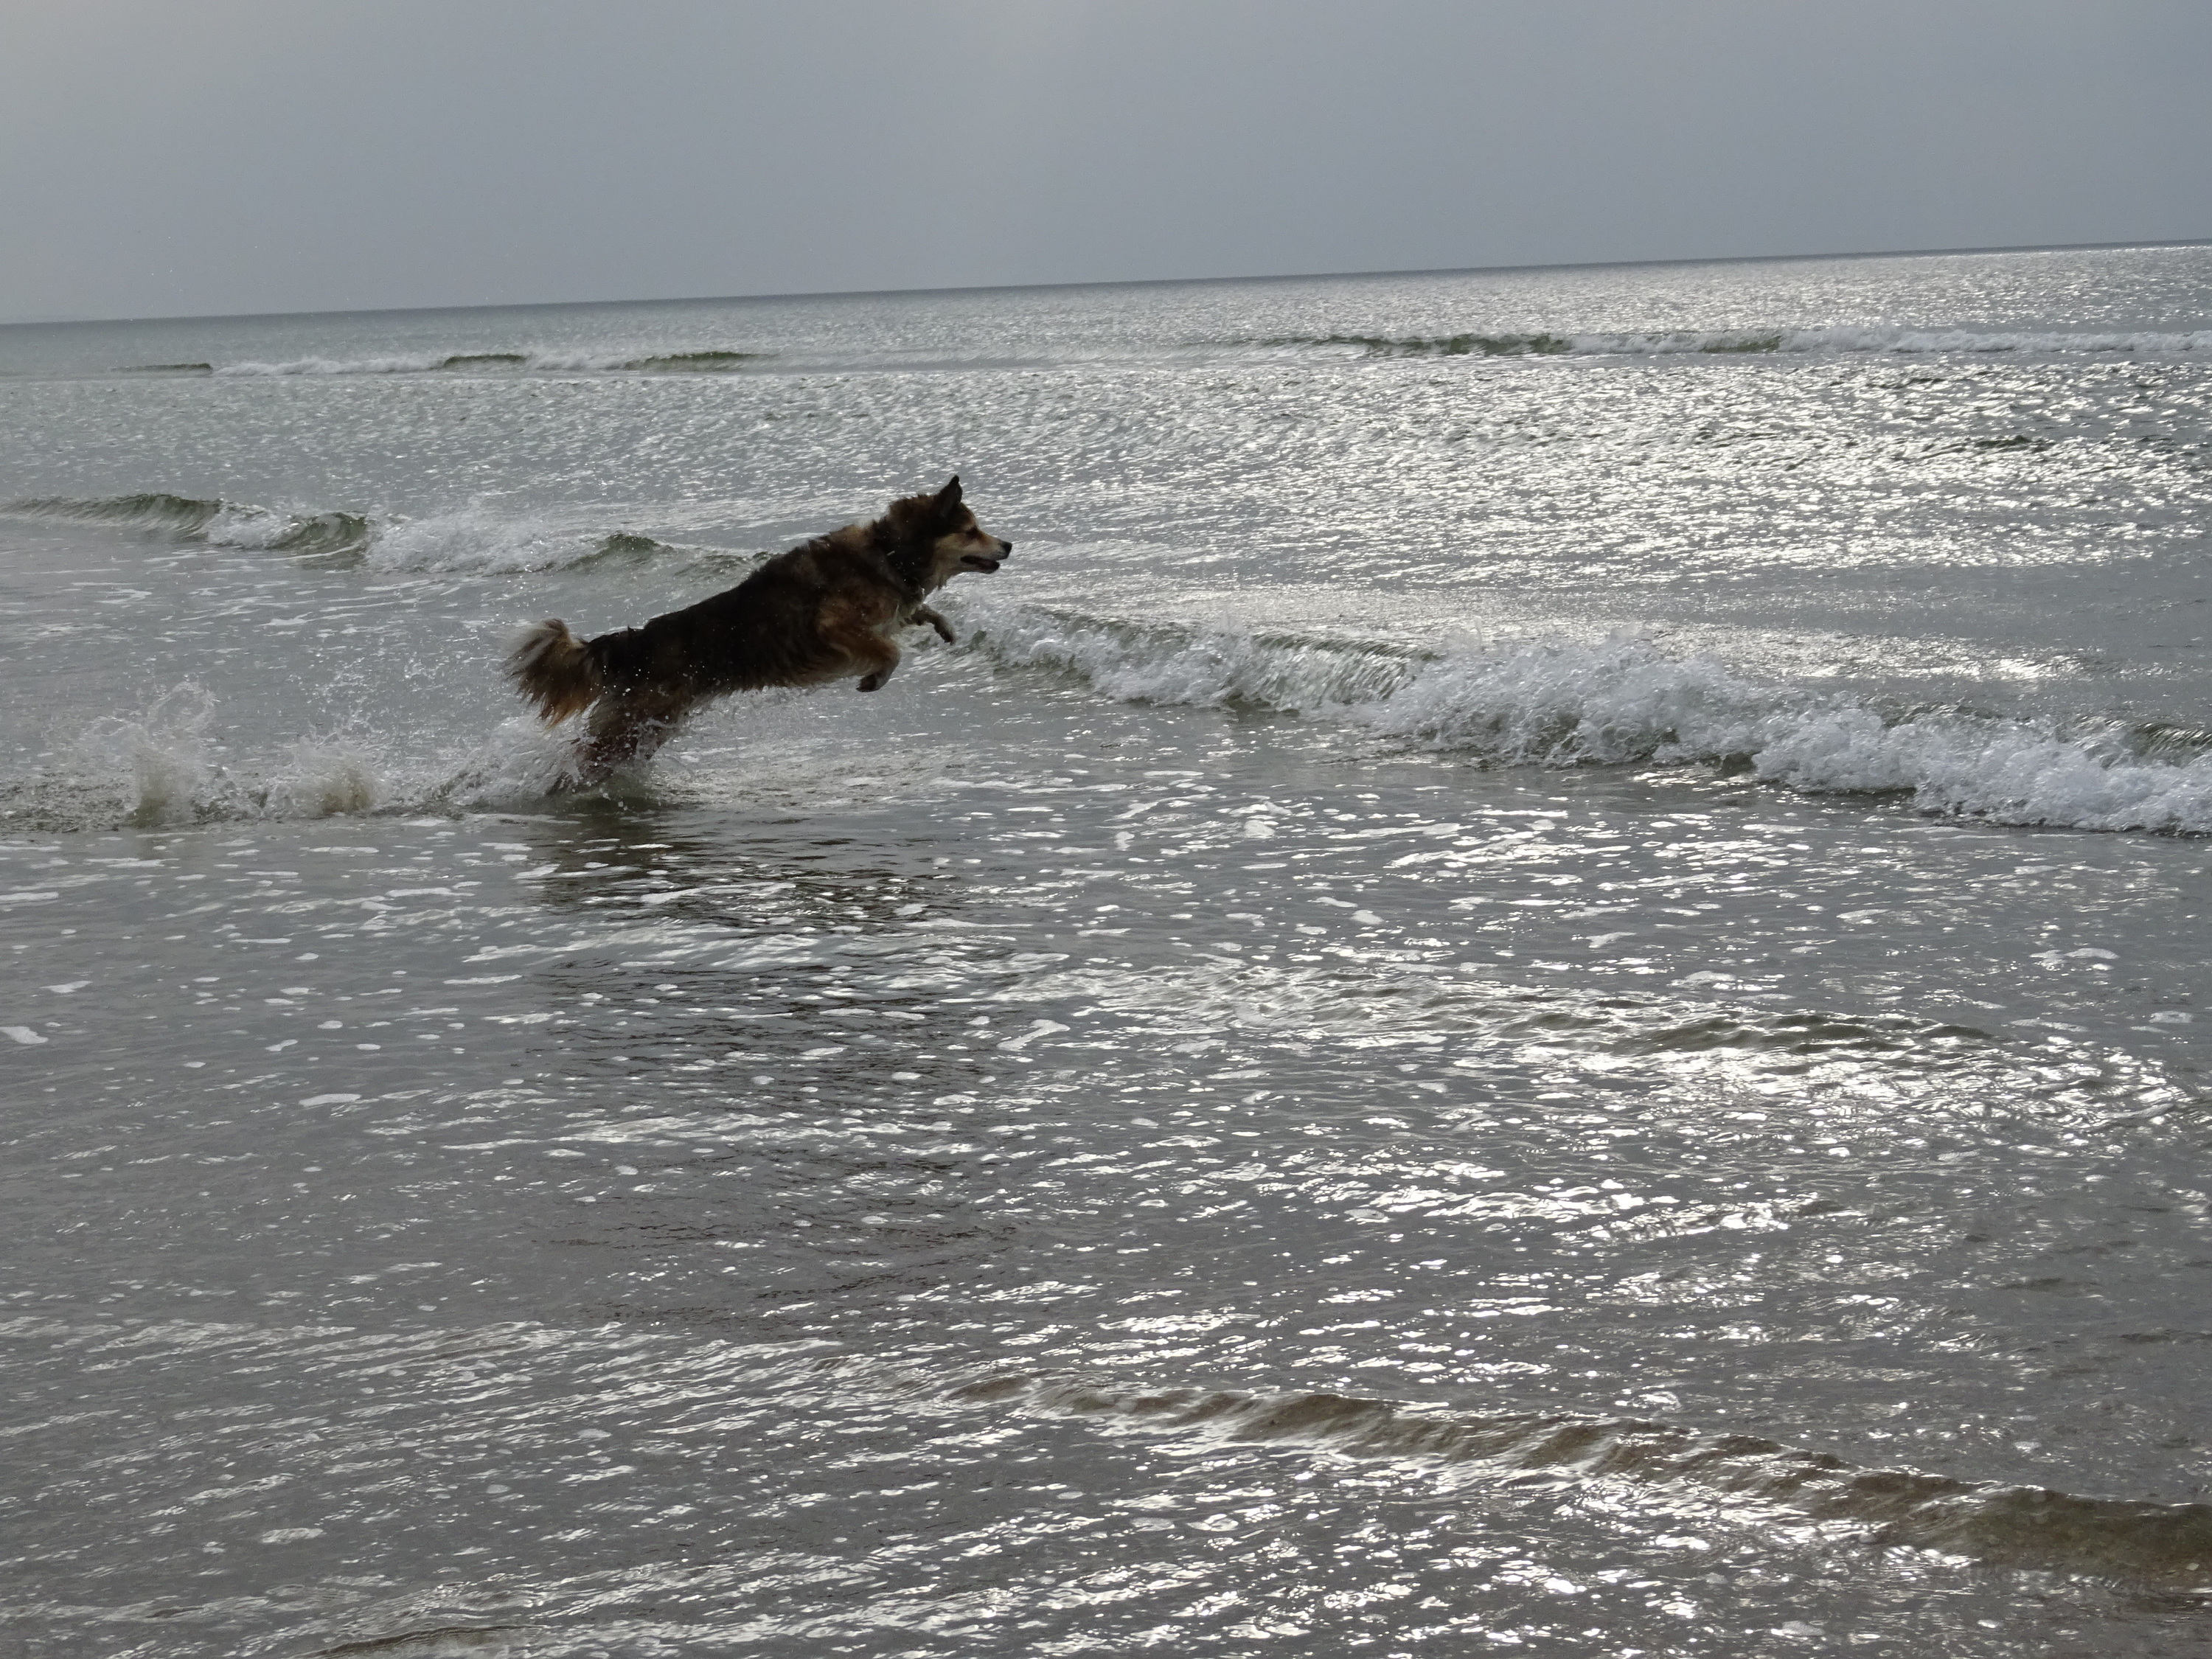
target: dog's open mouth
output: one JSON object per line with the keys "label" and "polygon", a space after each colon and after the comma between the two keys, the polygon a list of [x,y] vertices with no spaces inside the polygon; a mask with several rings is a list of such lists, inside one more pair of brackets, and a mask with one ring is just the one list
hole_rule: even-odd
{"label": "dog's open mouth", "polygon": [[962,556],[961,563],[964,568],[988,573],[996,572],[1001,564],[1001,559],[976,554],[968,554]]}

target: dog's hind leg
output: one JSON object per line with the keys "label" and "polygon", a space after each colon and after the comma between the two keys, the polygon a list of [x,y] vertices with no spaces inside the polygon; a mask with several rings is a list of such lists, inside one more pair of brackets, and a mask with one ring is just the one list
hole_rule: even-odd
{"label": "dog's hind leg", "polygon": [[584,742],[580,748],[578,782],[586,786],[599,781],[615,770],[645,761],[678,732],[690,706],[687,700],[671,696],[632,693],[602,699],[592,709]]}

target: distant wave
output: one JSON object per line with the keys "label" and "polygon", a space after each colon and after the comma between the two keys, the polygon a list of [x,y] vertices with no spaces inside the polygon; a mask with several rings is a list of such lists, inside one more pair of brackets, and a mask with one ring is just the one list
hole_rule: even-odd
{"label": "distant wave", "polygon": [[1497,653],[1422,653],[1383,646],[1134,624],[978,598],[964,605],[971,648],[1006,664],[1073,672],[1107,695],[1130,701],[1202,706],[1247,706],[1289,712],[1504,765],[1730,764],[1801,792],[1901,794],[1925,811],[2011,824],[2212,834],[2212,757],[2198,732],[2118,725],[2087,731],[1936,708],[1889,715],[1861,701],[1748,679],[1705,657],[1670,658],[1644,641],[1540,645]]}
{"label": "distant wave", "polygon": [[1823,327],[1617,332],[1474,331],[1437,336],[1327,335],[1278,338],[1257,343],[1264,346],[1355,349],[1368,356],[1493,356],[1826,354],[2039,354],[2159,356],[2212,352],[2212,331],[2070,331],[1826,326]]}
{"label": "distant wave", "polygon": [[1346,1457],[1486,1470],[1507,1478],[1548,1474],[1562,1480],[1686,1489],[1812,1521],[1872,1547],[1923,1549],[1997,1566],[2166,1582],[2212,1571],[2212,1506],[2081,1496],[2047,1488],[1976,1482],[1905,1469],[1869,1468],[1758,1436],[1707,1432],[1662,1421],[1554,1411],[1482,1413],[1424,1409],[1331,1393],[1132,1388],[1066,1374],[996,1376],[945,1389],[942,1397],[962,1404],[1014,1404],[1030,1410],[1239,1443],[1304,1445]]}
{"label": "distant wave", "polygon": [[[0,515],[58,521],[118,525],[180,541],[216,547],[283,553],[322,565],[363,565],[394,570],[498,572],[580,567],[605,560],[680,554],[682,550],[638,532],[583,531],[471,509],[416,519],[380,520],[346,511],[293,511],[157,492],[98,498],[33,498],[0,504]],[[727,558],[707,550],[698,556]]]}
{"label": "distant wave", "polygon": [[564,352],[556,350],[483,351],[349,358],[311,357],[276,362],[249,361],[221,364],[203,362],[132,365],[117,373],[206,374],[219,377],[310,376],[507,372],[687,374],[732,372],[763,360],[772,354],[719,348],[659,354]]}
{"label": "distant wave", "polygon": [[[2033,355],[2162,358],[2212,354],[2212,331],[2103,331],[1944,329],[1839,326],[1624,331],[1473,331],[1435,335],[1342,332],[1140,346],[1042,349],[1020,358],[1000,356],[988,360],[892,351],[806,357],[800,366],[838,369],[1003,367],[1080,361],[1205,361],[1223,355],[1322,352],[1369,358],[1665,356]],[[115,373],[244,378],[428,374],[707,374],[740,373],[784,356],[772,351],[704,348],[661,353],[598,352],[537,349],[216,362],[183,362],[127,366]]]}

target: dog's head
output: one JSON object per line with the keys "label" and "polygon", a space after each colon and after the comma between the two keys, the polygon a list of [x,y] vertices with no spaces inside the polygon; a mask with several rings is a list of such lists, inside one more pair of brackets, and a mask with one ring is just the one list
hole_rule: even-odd
{"label": "dog's head", "polygon": [[956,475],[940,491],[904,498],[894,502],[885,520],[896,547],[911,563],[925,588],[934,589],[963,571],[996,572],[1013,544],[983,531],[963,499],[960,481]]}

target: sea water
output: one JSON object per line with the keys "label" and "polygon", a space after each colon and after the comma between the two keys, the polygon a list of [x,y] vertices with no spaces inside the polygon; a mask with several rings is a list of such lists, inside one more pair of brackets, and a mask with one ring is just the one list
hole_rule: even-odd
{"label": "sea water", "polygon": [[[0,331],[0,1112],[1,1651],[33,1655],[1922,1654],[2185,1654],[2212,1644],[2212,1232],[2203,1071],[2212,793],[2212,248],[2160,248],[14,327]],[[559,795],[565,737],[528,721],[497,670],[517,624],[549,615],[601,632],[726,587],[755,560],[954,474],[1013,557],[942,596],[957,645],[917,632],[890,684],[729,699],[636,774]]]}

